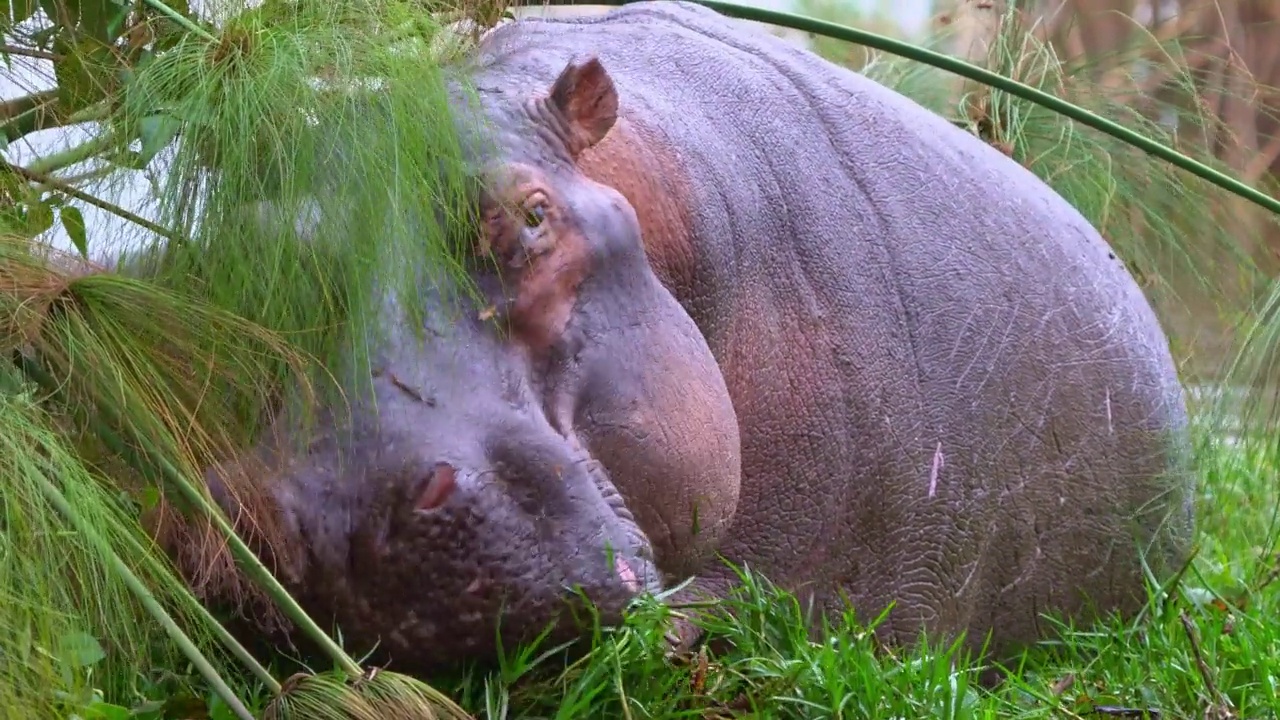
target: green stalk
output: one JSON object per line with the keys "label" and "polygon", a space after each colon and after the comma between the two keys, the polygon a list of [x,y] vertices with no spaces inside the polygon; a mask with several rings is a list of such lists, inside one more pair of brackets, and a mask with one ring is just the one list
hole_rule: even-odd
{"label": "green stalk", "polygon": [[207,40],[216,42],[218,38],[183,15],[167,5],[161,0],[144,0],[145,3],[188,31]]}
{"label": "green stalk", "polygon": [[[282,690],[282,686],[270,673],[212,614],[183,584],[179,584],[180,591],[195,609],[201,620],[213,628],[214,633],[226,648],[263,683],[272,696],[278,696]],[[146,548],[133,536],[129,534],[128,539],[134,552],[138,553],[139,557],[147,558],[155,570],[165,570],[154,559],[154,554]]]}
{"label": "green stalk", "polygon": [[[183,495],[185,499],[211,519],[226,538],[233,554],[247,572],[272,598],[296,624],[354,679],[362,675],[362,668],[313,621],[238,535],[219,509],[214,506],[146,439],[135,433],[135,440],[143,449],[146,458],[139,457],[109,425],[120,423],[120,419],[113,410],[103,404],[99,404],[97,410],[109,416],[107,421],[94,416],[90,421],[94,431],[110,449],[123,457],[139,472],[147,474],[147,459],[158,468],[166,482]],[[20,355],[15,359],[23,373],[46,392],[55,395],[59,393],[57,383],[47,372],[28,357]]]}
{"label": "green stalk", "polygon": [[92,158],[105,151],[115,147],[119,144],[120,136],[118,132],[107,130],[92,139],[62,151],[34,160],[26,166],[27,170],[38,175],[47,175],[62,169],[79,163]]}
{"label": "green stalk", "polygon": [[[1274,213],[1280,214],[1280,201],[1165,145],[1072,103],[1015,80],[950,56],[882,35],[844,25],[790,13],[742,5],[722,0],[691,0],[727,16],[784,27],[865,46],[928,65],[985,84],[1046,108],[1131,145]],[[638,0],[593,0],[605,5],[626,5]],[[576,5],[575,0],[545,0],[550,5]]]}
{"label": "green stalk", "polygon": [[273,698],[277,696],[282,692],[282,685],[208,610],[204,605],[188,593],[186,594],[193,599],[193,604],[201,618],[213,627],[214,633],[226,649],[234,655],[263,685]]}
{"label": "green stalk", "polygon": [[83,535],[99,546],[109,563],[139,600],[148,612],[165,630],[213,689],[217,693],[240,720],[255,720],[252,714],[219,675],[205,656],[113,549],[86,523],[75,513],[63,495],[47,478],[42,475],[39,479],[41,490],[47,500]]}
{"label": "green stalk", "polygon": [[24,167],[0,161],[0,167],[16,174],[31,183],[42,184],[141,227],[173,242],[183,242],[178,234],[108,201],[103,200],[89,193],[80,190],[62,179],[36,173]]}

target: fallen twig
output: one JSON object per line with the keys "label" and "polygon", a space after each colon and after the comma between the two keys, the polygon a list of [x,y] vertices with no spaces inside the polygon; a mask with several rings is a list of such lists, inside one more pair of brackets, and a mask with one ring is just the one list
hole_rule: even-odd
{"label": "fallen twig", "polygon": [[1190,618],[1185,611],[1179,611],[1180,619],[1189,641],[1198,671],[1211,697],[1213,706],[1210,713],[1205,716],[1225,719],[1233,716],[1230,703],[1219,691],[1213,679],[1211,670],[1205,661],[1200,646],[1196,631]]}

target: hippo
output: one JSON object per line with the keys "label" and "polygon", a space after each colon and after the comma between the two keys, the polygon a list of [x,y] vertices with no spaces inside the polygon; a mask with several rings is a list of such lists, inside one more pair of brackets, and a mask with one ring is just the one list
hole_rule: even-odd
{"label": "hippo", "polygon": [[[820,620],[852,610],[865,622],[887,613],[875,630],[884,642],[905,645],[929,636],[962,637],[970,649],[1010,655],[1048,636],[1045,613],[1078,622],[1135,612],[1146,602],[1148,575],[1167,579],[1186,561],[1193,532],[1194,475],[1186,404],[1166,337],[1150,304],[1108,244],[1081,214],[1016,161],[890,89],[747,24],[686,2],[636,2],[597,16],[521,19],[495,27],[459,65],[458,126],[487,141],[471,143],[477,223],[467,251],[473,295],[428,272],[417,295],[386,293],[387,331],[341,422],[335,412],[306,432],[306,452],[287,459],[273,449],[272,505],[297,552],[280,576],[322,625],[339,628],[353,651],[374,648],[399,671],[427,673],[468,661],[483,662],[546,631],[549,643],[579,637],[589,617],[617,624],[635,598],[683,585],[667,602],[727,597],[744,567],[794,594]],[[671,629],[677,649],[700,640],[696,623],[681,619]],[[427,333],[402,325],[407,304],[421,308]],[[297,440],[298,426],[282,422],[271,437]]]}

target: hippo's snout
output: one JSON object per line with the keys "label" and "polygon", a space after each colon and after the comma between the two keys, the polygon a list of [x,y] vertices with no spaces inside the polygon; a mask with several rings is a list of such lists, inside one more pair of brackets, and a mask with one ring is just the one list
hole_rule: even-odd
{"label": "hippo's snout", "polygon": [[651,546],[604,467],[535,413],[515,413],[466,426],[428,424],[421,408],[386,395],[379,402],[377,430],[330,454],[327,443],[314,444],[311,457],[288,465],[290,471],[276,483],[280,503],[309,550],[310,562],[300,587],[311,612],[336,623],[345,637],[378,649],[401,668],[429,671],[462,658],[492,659],[496,632],[504,648],[512,649],[552,629],[544,642],[558,644],[584,634],[595,617],[607,625],[620,621],[625,608],[638,594],[662,589]]}
{"label": "hippo's snout", "polygon": [[510,601],[517,602],[531,591],[540,592],[536,574],[502,573],[498,568],[519,569],[523,565],[556,564],[566,583],[560,590],[572,593],[581,587],[591,600],[614,606],[644,591],[656,592],[662,588],[650,545],[601,465],[590,458],[573,458],[562,438],[555,436],[562,448],[537,448],[527,439],[514,442],[510,448],[494,448],[501,459],[484,470],[461,470],[448,461],[429,462],[427,471],[408,485],[407,496],[397,500],[403,512],[394,537],[383,534],[380,562],[391,563],[437,556],[442,541],[469,542],[478,555],[471,563],[447,563],[446,567],[470,571],[476,576],[463,591],[474,596],[506,584]]}

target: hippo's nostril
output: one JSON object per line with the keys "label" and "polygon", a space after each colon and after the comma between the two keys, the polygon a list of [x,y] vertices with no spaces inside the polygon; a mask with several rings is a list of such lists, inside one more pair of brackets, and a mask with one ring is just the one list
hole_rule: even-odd
{"label": "hippo's nostril", "polygon": [[438,508],[446,502],[456,486],[456,471],[449,463],[441,462],[434,466],[421,491],[413,509],[420,511],[430,511]]}

